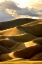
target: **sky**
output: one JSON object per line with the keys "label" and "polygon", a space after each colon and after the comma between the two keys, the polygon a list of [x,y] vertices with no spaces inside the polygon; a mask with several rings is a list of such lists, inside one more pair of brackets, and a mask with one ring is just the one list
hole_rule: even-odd
{"label": "sky", "polygon": [[42,19],[42,0],[0,0],[0,22],[14,19],[21,18],[29,18],[38,19]]}

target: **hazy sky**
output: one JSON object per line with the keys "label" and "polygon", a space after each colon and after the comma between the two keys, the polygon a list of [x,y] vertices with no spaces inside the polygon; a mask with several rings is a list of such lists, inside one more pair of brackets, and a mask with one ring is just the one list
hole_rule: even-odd
{"label": "hazy sky", "polygon": [[0,21],[4,21],[13,19],[26,17],[27,18],[42,18],[42,0],[0,0]]}

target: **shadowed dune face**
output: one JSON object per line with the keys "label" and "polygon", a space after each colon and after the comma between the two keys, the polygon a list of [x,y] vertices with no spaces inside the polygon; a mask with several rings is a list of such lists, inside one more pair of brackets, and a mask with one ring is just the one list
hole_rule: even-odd
{"label": "shadowed dune face", "polygon": [[42,61],[42,52],[35,55],[35,56],[30,59],[30,60],[34,60],[39,61],[37,60]]}
{"label": "shadowed dune face", "polygon": [[2,54],[9,53],[9,50],[4,47],[0,45],[0,56]]}
{"label": "shadowed dune face", "polygon": [[12,28],[16,26],[18,26],[24,24],[35,21],[38,21],[36,19],[26,18],[22,18],[18,19],[9,21],[3,22],[0,23],[0,30],[4,30]]}
{"label": "shadowed dune face", "polygon": [[31,34],[27,33],[26,34],[22,34],[14,36],[10,36],[8,37],[18,42],[25,42],[30,41],[35,38],[37,37]]}
{"label": "shadowed dune face", "polygon": [[15,56],[19,58],[29,59],[33,56],[40,52],[41,52],[42,48],[42,46],[37,46],[39,45],[33,47],[22,49],[24,50],[17,51],[14,53],[14,57]]}
{"label": "shadowed dune face", "polygon": [[42,37],[36,39],[34,39],[34,42],[39,44],[42,45]]}
{"label": "shadowed dune face", "polygon": [[[42,21],[41,20],[33,20],[33,21],[32,20],[29,20],[26,22],[26,20],[24,21],[22,20],[22,22],[20,20],[19,23],[17,22],[16,24],[15,22],[9,22],[9,25],[8,22],[3,22],[3,23],[1,23],[2,24],[1,27],[3,27],[3,29],[2,30],[0,29],[0,61],[7,61],[7,60],[12,60],[13,59],[15,60],[17,58],[21,59],[22,58],[22,59],[28,59],[28,60],[42,60],[41,56],[42,57]],[[2,26],[2,25],[6,25],[6,27],[5,26]],[[13,24],[13,26],[11,24]],[[29,21],[31,21],[29,22]],[[17,20],[18,21],[18,20]],[[22,23],[23,22],[23,23]],[[17,23],[18,23],[18,24]],[[7,24],[7,25],[6,25]],[[41,55],[40,55],[41,54]],[[40,58],[39,58],[40,57]],[[39,59],[38,58],[39,58]]]}
{"label": "shadowed dune face", "polygon": [[35,22],[31,22],[27,24],[21,25],[22,27],[20,28],[23,28],[26,32],[31,34],[37,36],[41,37],[42,35],[42,21],[33,21]]}
{"label": "shadowed dune face", "polygon": [[16,45],[17,44],[16,41],[15,41],[11,39],[8,38],[4,39],[0,41],[0,45],[1,45],[6,48],[8,49],[11,48],[11,47]]}

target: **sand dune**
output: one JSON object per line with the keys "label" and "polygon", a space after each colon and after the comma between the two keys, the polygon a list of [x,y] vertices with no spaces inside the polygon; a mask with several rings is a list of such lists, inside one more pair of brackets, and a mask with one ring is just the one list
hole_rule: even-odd
{"label": "sand dune", "polygon": [[36,21],[36,19],[26,18],[22,18],[14,20],[4,22],[0,22],[0,30],[3,30],[15,27],[16,26],[17,26],[28,23],[34,21]]}
{"label": "sand dune", "polygon": [[22,28],[28,33],[32,34],[36,36],[42,36],[42,21],[33,21],[35,22],[32,22],[22,25],[21,29]]}
{"label": "sand dune", "polygon": [[3,38],[0,42],[0,46],[1,45],[6,48],[8,49],[16,45],[17,43],[17,42],[11,39],[7,38],[5,38],[4,40]]}
{"label": "sand dune", "polygon": [[22,42],[29,41],[37,37],[33,35],[25,32],[22,30],[16,27],[13,28],[1,31],[0,34],[2,34],[2,35],[12,39],[17,41],[18,42]]}
{"label": "sand dune", "polygon": [[[18,59],[22,59],[35,60],[42,60],[41,56],[42,58],[42,20],[28,19],[17,19],[17,20],[5,22],[1,22],[0,25],[1,26],[0,31],[0,61],[9,61],[10,59],[10,62],[13,58],[15,60]],[[16,22],[15,23],[15,21],[16,21]],[[6,26],[6,24],[7,24],[7,25]]]}
{"label": "sand dune", "polygon": [[38,44],[38,40],[40,41],[42,40],[39,40],[39,38],[37,38],[35,43],[35,39],[29,42],[22,43],[15,47],[10,50],[12,50],[11,53],[3,54],[2,54],[0,59],[3,60],[9,60],[13,58],[13,59],[20,58],[29,59],[33,57],[35,55],[41,52],[42,52],[42,44],[41,46],[39,42]]}
{"label": "sand dune", "polygon": [[2,31],[1,33],[5,36],[15,36],[16,35],[25,33],[25,32],[18,29],[16,28],[18,27],[14,27],[14,28],[7,29]]}

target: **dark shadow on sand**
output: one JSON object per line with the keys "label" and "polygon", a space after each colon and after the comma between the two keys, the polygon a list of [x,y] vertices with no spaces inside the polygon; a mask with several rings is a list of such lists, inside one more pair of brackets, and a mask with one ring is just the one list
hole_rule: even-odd
{"label": "dark shadow on sand", "polygon": [[27,18],[24,18],[20,19],[12,20],[4,22],[0,22],[0,30],[3,30],[15,27],[16,26],[17,26],[27,23],[34,21],[37,21],[35,19]]}
{"label": "dark shadow on sand", "polygon": [[16,51],[14,54],[14,56],[20,58],[29,59],[33,57],[35,55],[41,52],[42,52],[42,45],[37,45],[35,46],[29,47],[19,51]]}

